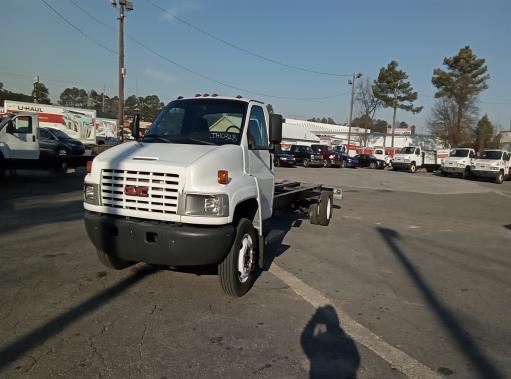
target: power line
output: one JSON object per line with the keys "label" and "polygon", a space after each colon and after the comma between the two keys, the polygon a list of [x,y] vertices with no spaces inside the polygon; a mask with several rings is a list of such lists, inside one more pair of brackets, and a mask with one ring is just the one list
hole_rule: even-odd
{"label": "power line", "polygon": [[[248,93],[260,96],[271,98],[287,100],[324,100],[339,97],[349,93],[343,93],[323,96],[315,97],[293,97],[279,96],[250,90],[227,83],[213,78],[191,69],[163,55],[157,51],[141,42],[130,34],[126,33],[127,37],[136,44],[163,60],[201,78],[229,88]],[[70,2],[87,16],[104,27],[111,30],[115,30],[114,28],[96,17],[79,5],[73,0],[69,0]]]}
{"label": "power line", "polygon": [[[511,104],[511,101],[498,102],[496,101],[486,101],[478,100],[478,102],[483,104],[498,105],[507,105]],[[433,95],[418,93],[420,96],[430,98],[435,99],[437,98]]]}
{"label": "power line", "polygon": [[348,77],[352,74],[344,74],[325,72],[293,65],[275,60],[234,44],[203,29],[180,17],[173,13],[168,11],[151,0],[144,0],[149,4],[172,17],[190,28],[195,30],[219,42],[232,48],[245,53],[262,60],[284,67],[304,72],[312,73],[320,75],[343,77]]}
{"label": "power line", "polygon": [[68,25],[80,33],[81,35],[95,44],[101,47],[109,52],[117,55],[118,53],[114,50],[94,39],[87,34],[82,30],[68,20],[59,12],[45,0],[41,0],[45,5]]}

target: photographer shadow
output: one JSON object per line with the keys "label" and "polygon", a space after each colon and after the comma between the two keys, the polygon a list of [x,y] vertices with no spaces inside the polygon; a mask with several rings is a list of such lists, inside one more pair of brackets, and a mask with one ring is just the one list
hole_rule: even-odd
{"label": "photographer shadow", "polygon": [[338,316],[334,307],[330,305],[326,305],[317,309],[315,313],[303,330],[301,337],[301,345],[310,362],[310,371],[309,376],[311,379],[328,378],[340,378],[344,379],[355,378],[360,364],[360,355],[353,339],[344,332],[340,325]]}

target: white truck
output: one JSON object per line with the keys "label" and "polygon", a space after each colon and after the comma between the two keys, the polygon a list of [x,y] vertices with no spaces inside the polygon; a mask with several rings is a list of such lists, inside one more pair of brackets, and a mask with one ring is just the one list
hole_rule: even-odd
{"label": "white truck", "polygon": [[502,184],[507,179],[511,178],[510,158],[511,154],[505,150],[484,150],[481,154],[479,159],[476,159],[471,167],[471,173],[474,178],[489,178],[494,179],[497,184]]}
{"label": "white truck", "polygon": [[473,164],[476,157],[475,150],[471,148],[456,148],[450,151],[449,157],[444,159],[441,165],[441,173],[443,176],[456,175],[460,175],[464,178],[467,179],[471,177],[471,168]]}
{"label": "white truck", "polygon": [[428,150],[424,149],[419,146],[409,146],[401,149],[399,153],[394,155],[392,162],[392,170],[407,170],[412,173],[416,173],[417,169],[424,168],[429,172],[432,172],[440,168],[442,161],[448,154],[448,150]]}
{"label": "white truck", "polygon": [[[56,150],[62,145],[58,140],[52,141],[48,141],[41,137],[37,113],[25,112],[18,112],[16,113],[10,113],[0,114],[0,175],[4,174],[5,170],[14,169],[54,169],[60,172],[64,172],[70,167],[85,166],[87,160],[93,159],[89,156],[74,156],[67,153],[67,148],[61,148],[62,155],[57,151],[53,154],[45,154],[47,146],[54,146]],[[82,146],[80,142],[76,142]]]}
{"label": "white truck", "polygon": [[338,199],[343,195],[340,190],[321,186],[287,182],[275,183],[271,152],[282,139],[282,116],[274,114],[269,116],[263,103],[259,101],[205,94],[191,98],[179,98],[166,106],[142,139],[138,138],[138,118],[134,119],[133,134],[138,140],[116,146],[98,155],[93,161],[84,184],[85,225],[89,238],[95,246],[99,260],[109,268],[122,269],[139,262],[177,267],[203,265],[217,265],[220,284],[225,293],[232,296],[243,296],[252,286],[263,264],[264,240],[263,224],[272,217],[274,209],[285,208],[309,212],[311,224],[327,225],[332,215],[334,194]]}

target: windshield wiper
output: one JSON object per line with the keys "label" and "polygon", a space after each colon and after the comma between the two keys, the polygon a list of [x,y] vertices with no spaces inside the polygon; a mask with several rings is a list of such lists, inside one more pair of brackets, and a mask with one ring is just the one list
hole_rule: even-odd
{"label": "windshield wiper", "polygon": [[144,136],[143,141],[145,141],[147,137],[148,138],[153,138],[162,142],[168,143],[172,143],[173,142],[168,139],[155,134],[149,134]]}
{"label": "windshield wiper", "polygon": [[176,137],[171,139],[173,140],[171,141],[180,142],[192,142],[207,145],[216,145],[215,143],[198,139],[190,137]]}

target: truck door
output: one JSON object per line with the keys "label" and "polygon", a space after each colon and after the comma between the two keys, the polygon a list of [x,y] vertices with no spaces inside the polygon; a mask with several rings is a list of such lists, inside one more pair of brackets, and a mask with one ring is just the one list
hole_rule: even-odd
{"label": "truck door", "polygon": [[273,199],[274,191],[274,176],[272,170],[271,159],[271,155],[269,151],[269,144],[267,128],[268,128],[262,107],[258,105],[252,105],[250,110],[247,130],[248,152],[248,172],[256,179],[259,189],[259,203],[262,220],[270,218],[272,214]]}
{"label": "truck door", "polygon": [[33,117],[28,115],[19,115],[12,118],[6,126],[5,135],[5,145],[7,146],[8,154],[10,159],[39,159],[39,146],[37,134],[37,126],[34,122]]}

